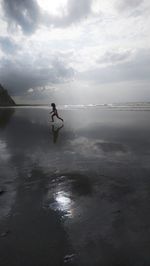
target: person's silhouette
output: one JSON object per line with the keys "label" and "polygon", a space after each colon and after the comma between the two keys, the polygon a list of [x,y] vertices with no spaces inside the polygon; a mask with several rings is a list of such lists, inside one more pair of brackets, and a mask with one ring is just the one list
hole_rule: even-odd
{"label": "person's silhouette", "polygon": [[49,113],[53,113],[51,117],[52,118],[52,122],[54,122],[54,116],[55,116],[62,121],[64,120],[60,117],[59,118],[58,112],[56,108],[56,107],[55,103],[53,103],[51,104],[52,108],[52,111]]}

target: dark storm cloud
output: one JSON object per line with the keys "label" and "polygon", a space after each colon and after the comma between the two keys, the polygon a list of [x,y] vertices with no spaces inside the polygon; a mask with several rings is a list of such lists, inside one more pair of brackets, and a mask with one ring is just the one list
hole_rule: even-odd
{"label": "dark storm cloud", "polygon": [[29,34],[30,34],[33,32],[34,32],[38,25],[40,17],[40,10],[36,0],[3,0],[2,3],[3,8],[7,19],[10,26],[12,26],[12,24],[16,26],[20,26],[24,33]]}
{"label": "dark storm cloud", "polygon": [[12,38],[4,37],[0,37],[0,47],[3,51],[4,52],[8,53],[12,53],[19,49],[19,45],[18,45],[12,40],[10,39]]}
{"label": "dark storm cloud", "polygon": [[37,62],[34,62],[34,64],[23,64],[21,60],[17,62],[12,61],[14,60],[8,59],[2,59],[0,62],[0,79],[2,84],[8,88],[10,92],[14,95],[20,95],[27,92],[28,89],[31,88],[41,87],[53,84],[58,84],[63,83],[70,79],[74,77],[74,72],[72,68],[67,66],[66,65],[66,64],[57,58],[56,58],[51,62],[51,66],[48,62],[46,67],[40,67]]}
{"label": "dark storm cloud", "polygon": [[94,0],[82,0],[78,1],[74,0],[68,0],[65,10],[62,11],[62,15],[60,16],[54,16],[48,13],[41,10],[36,0],[3,0],[2,4],[5,15],[10,26],[14,25],[18,27],[19,26],[25,34],[31,34],[38,28],[40,24],[43,24],[49,27],[51,26],[58,27],[65,27],[70,25],[73,23],[79,22],[80,20],[85,18],[92,12],[91,9],[92,1]]}
{"label": "dark storm cloud", "polygon": [[98,67],[92,70],[87,71],[79,75],[81,79],[85,79],[90,80],[96,83],[108,83],[126,81],[130,81],[137,80],[135,81],[142,80],[150,80],[149,70],[150,68],[150,50],[141,50],[136,53],[136,54],[132,60],[120,63],[120,64],[111,65],[104,67]]}

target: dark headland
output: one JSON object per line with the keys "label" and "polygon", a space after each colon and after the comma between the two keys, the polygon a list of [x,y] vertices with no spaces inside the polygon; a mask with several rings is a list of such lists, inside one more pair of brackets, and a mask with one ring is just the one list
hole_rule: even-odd
{"label": "dark headland", "polygon": [[8,93],[6,89],[0,84],[0,106],[14,106],[17,104],[15,102]]}

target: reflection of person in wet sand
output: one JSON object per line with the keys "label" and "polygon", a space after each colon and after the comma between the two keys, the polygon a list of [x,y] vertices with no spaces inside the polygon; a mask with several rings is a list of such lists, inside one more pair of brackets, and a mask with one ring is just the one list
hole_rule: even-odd
{"label": "reflection of person in wet sand", "polygon": [[54,122],[54,116],[55,116],[63,122],[63,120],[60,116],[59,118],[58,112],[56,108],[56,107],[55,103],[53,103],[51,104],[52,108],[52,111],[49,113],[53,113],[51,117],[52,118],[52,122]]}
{"label": "reflection of person in wet sand", "polygon": [[60,129],[64,126],[62,124],[60,127],[56,127],[56,129],[54,125],[52,125],[52,130],[53,138],[53,142],[56,143],[58,138]]}

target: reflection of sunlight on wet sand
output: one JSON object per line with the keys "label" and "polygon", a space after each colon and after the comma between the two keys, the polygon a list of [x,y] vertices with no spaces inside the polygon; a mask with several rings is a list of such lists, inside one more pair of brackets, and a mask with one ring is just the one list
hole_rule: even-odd
{"label": "reflection of sunlight on wet sand", "polygon": [[70,194],[63,191],[60,191],[54,194],[54,198],[55,202],[54,201],[51,205],[50,203],[50,208],[54,209],[56,211],[61,211],[63,213],[63,217],[73,218],[73,209],[72,207],[73,203],[70,197]]}
{"label": "reflection of sunlight on wet sand", "polygon": [[66,216],[71,218],[72,216],[72,210],[71,208],[72,202],[69,196],[69,194],[64,192],[65,191],[61,191],[56,194],[56,198],[55,199],[58,204],[58,208],[62,211],[66,212]]}
{"label": "reflection of sunlight on wet sand", "polygon": [[63,209],[67,209],[69,204],[71,203],[71,202],[70,198],[65,194],[67,193],[65,193],[61,191],[62,192],[58,192],[56,197],[56,201],[59,203],[61,208]]}
{"label": "reflection of sunlight on wet sand", "polygon": [[[74,220],[79,220],[81,217],[83,213],[82,205],[85,199],[86,203],[90,198],[92,194],[92,185],[89,179],[89,177],[78,172],[71,172],[60,176],[59,175],[54,177],[51,181],[48,186],[48,190],[44,198],[44,203],[43,207],[46,209],[51,209],[57,212],[61,215],[62,218],[70,218]],[[86,197],[86,199],[83,198]]]}

